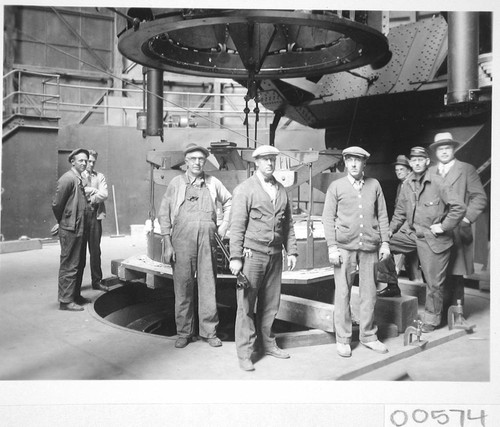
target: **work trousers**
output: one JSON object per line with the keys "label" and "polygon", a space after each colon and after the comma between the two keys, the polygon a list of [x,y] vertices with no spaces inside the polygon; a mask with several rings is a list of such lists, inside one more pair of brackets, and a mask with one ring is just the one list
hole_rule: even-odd
{"label": "work trousers", "polygon": [[424,237],[418,237],[413,230],[407,230],[405,233],[399,232],[392,236],[390,243],[392,253],[400,253],[407,254],[417,251],[421,266],[426,283],[426,297],[424,317],[423,319],[424,323],[435,326],[440,326],[443,307],[443,291],[446,274],[450,258],[450,248],[440,253],[434,253]]}
{"label": "work trousers", "polygon": [[352,286],[354,282],[357,266],[359,270],[359,286],[360,308],[359,318],[360,324],[360,342],[366,342],[377,341],[377,333],[378,329],[374,321],[374,312],[376,300],[376,283],[375,281],[378,256],[378,251],[371,252],[347,250],[340,248],[342,262],[339,267],[334,266],[334,279],[335,283],[334,300],[334,320],[336,337],[336,341],[340,343],[349,344],[352,339],[352,320],[350,303]]}
{"label": "work trousers", "polygon": [[89,209],[85,211],[82,219],[84,223],[79,226],[84,230],[74,232],[59,228],[59,239],[61,248],[59,276],[58,281],[58,300],[62,303],[68,303],[73,302],[80,296],[82,280],[86,261],[86,248],[89,235],[90,222],[92,213]]}
{"label": "work trousers", "polygon": [[102,232],[102,227],[101,220],[97,220],[97,208],[92,211],[90,223],[90,228],[89,232],[88,245],[90,260],[91,276],[92,286],[95,287],[100,283],[102,279],[101,258],[101,251],[100,247]]}
{"label": "work trousers", "polygon": [[282,265],[283,259],[282,252],[271,255],[252,250],[252,256],[244,258],[243,271],[249,282],[249,287],[245,289],[237,288],[237,311],[235,325],[235,340],[238,358],[243,359],[250,358],[254,350],[257,337],[261,340],[263,351],[275,347],[276,343],[272,330],[272,326],[278,311],[280,302]]}
{"label": "work trousers", "polygon": [[172,243],[177,259],[172,263],[175,299],[175,314],[178,337],[189,338],[194,335],[194,311],[195,307],[194,292],[196,281],[198,285],[198,301],[199,335],[204,338],[216,338],[216,329],[218,325],[218,317],[216,301],[216,279],[217,269],[215,236],[216,231],[216,217],[208,188],[204,187],[200,189],[188,188],[186,195],[186,199],[181,206],[173,226]]}

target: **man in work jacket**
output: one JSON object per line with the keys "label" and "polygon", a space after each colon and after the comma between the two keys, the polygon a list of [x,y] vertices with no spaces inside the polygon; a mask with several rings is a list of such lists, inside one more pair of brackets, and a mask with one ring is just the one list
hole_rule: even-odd
{"label": "man in work jacket", "polygon": [[[210,153],[206,148],[191,143],[184,151],[186,172],[173,178],[169,184],[162,200],[158,216],[165,249],[163,259],[172,265],[175,299],[175,314],[178,338],[175,343],[175,348],[185,348],[193,338],[195,331],[194,326],[194,284],[198,283],[198,300],[199,336],[213,347],[220,347],[222,343],[215,333],[219,322],[216,301],[216,274],[217,266],[215,232],[223,238],[227,230],[232,198],[230,193],[217,178],[204,173],[205,162]],[[221,203],[224,217],[217,230],[217,221],[216,206],[217,202]]]}
{"label": "man in work jacket", "polygon": [[[395,212],[390,224],[390,229],[392,236],[390,242],[391,250],[395,253],[411,253],[417,251],[426,284],[426,299],[422,330],[427,333],[433,331],[441,322],[443,302],[443,287],[450,258],[450,252],[453,245],[453,230],[460,222],[465,214],[465,205],[458,198],[454,192],[447,187],[439,176],[431,174],[428,168],[430,161],[428,152],[422,147],[412,147],[410,154],[410,164],[412,168],[412,172],[403,185]],[[399,230],[407,220],[409,227]]]}
{"label": "man in work jacket", "polygon": [[86,197],[81,175],[87,167],[89,153],[87,149],[78,148],[69,155],[68,159],[71,164],[71,169],[59,178],[52,204],[52,209],[59,226],[59,237],[61,249],[58,289],[59,310],[80,311],[85,309],[80,305],[88,301],[80,295],[83,274],[86,258],[86,249],[91,213]]}
{"label": "man in work jacket", "polygon": [[[249,281],[249,288],[237,288],[237,312],[235,326],[235,339],[240,368],[246,371],[254,371],[254,366],[251,359],[257,337],[261,340],[264,353],[273,357],[285,359],[291,356],[278,347],[271,328],[279,308],[281,289],[281,280],[283,257],[282,250],[286,250],[288,257],[288,266],[291,270],[296,266],[297,247],[293,224],[291,204],[285,189],[273,176],[279,150],[273,146],[264,145],[257,148],[252,154],[257,167],[256,173],[238,186],[234,191],[230,225],[230,270],[236,276],[242,271]],[[256,316],[254,318],[254,308],[257,300]]]}

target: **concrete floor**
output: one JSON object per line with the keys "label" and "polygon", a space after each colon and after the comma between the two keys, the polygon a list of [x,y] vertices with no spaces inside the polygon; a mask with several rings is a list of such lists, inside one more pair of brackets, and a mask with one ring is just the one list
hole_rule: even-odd
{"label": "concrete floor", "polygon": [[[386,355],[380,355],[358,345],[353,348],[353,357],[346,359],[337,356],[334,344],[290,348],[291,359],[286,360],[264,357],[255,364],[256,372],[242,372],[238,367],[234,342],[225,342],[222,348],[212,348],[203,342],[194,342],[182,350],[174,349],[174,338],[137,333],[109,323],[100,318],[89,303],[83,312],[64,312],[58,310],[57,293],[57,275],[60,250],[58,242],[47,242],[42,249],[0,255],[1,287],[0,314],[0,361],[0,380],[150,380],[157,379],[180,380],[330,380],[348,378],[359,380],[454,381],[490,381],[490,293],[467,288],[465,315],[469,322],[476,325],[475,332],[457,337],[444,328],[424,337],[433,345],[406,358],[402,336],[385,340],[390,352]],[[104,237],[102,244],[104,277],[111,276],[111,260],[146,253],[146,240],[141,236]],[[103,292],[90,289],[90,275],[87,267],[85,274],[82,295],[95,301]]]}

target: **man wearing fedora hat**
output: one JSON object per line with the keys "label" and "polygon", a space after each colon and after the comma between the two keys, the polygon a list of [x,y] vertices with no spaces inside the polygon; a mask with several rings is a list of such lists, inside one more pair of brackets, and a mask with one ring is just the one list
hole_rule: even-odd
{"label": "man wearing fedora hat", "polygon": [[[223,238],[227,231],[232,198],[230,193],[218,179],[205,173],[204,168],[209,152],[205,147],[193,144],[189,144],[184,151],[186,172],[173,178],[169,184],[162,200],[158,217],[163,237],[164,251],[163,260],[172,265],[175,299],[175,315],[178,338],[175,343],[175,348],[185,348],[193,338],[195,333],[194,316],[194,295],[195,281],[198,285],[198,302],[199,336],[213,347],[219,347],[223,344],[216,334],[218,323],[218,316],[216,302],[216,249],[215,232]],[[216,204],[222,204],[223,220],[217,228]]]}
{"label": "man wearing fedora hat", "polygon": [[58,231],[61,249],[58,289],[59,310],[80,311],[84,309],[81,304],[88,301],[80,295],[83,274],[86,258],[86,250],[90,221],[92,213],[86,197],[81,175],[86,169],[89,156],[89,151],[80,147],[72,151],[68,158],[72,168],[59,178],[52,204],[52,209],[59,226]]}
{"label": "man wearing fedora hat", "polygon": [[254,175],[244,181],[234,190],[230,226],[230,270],[236,276],[242,271],[248,279],[249,287],[237,289],[237,310],[235,326],[235,341],[240,368],[246,371],[254,371],[254,366],[251,358],[255,348],[256,339],[260,340],[264,354],[286,360],[290,355],[277,346],[272,329],[272,325],[280,305],[281,279],[283,264],[283,248],[287,253],[287,262],[290,270],[296,266],[297,247],[293,224],[291,203],[283,185],[276,180],[273,175],[279,150],[273,146],[261,145],[252,153],[257,169]]}
{"label": "man wearing fedora hat", "polygon": [[385,345],[378,340],[374,314],[376,299],[375,267],[378,261],[390,257],[389,240],[389,225],[385,199],[379,181],[364,175],[365,166],[370,154],[361,147],[352,146],[344,149],[342,153],[348,176],[333,181],[327,190],[322,219],[328,248],[329,260],[333,264],[335,285],[334,296],[335,311],[334,318],[337,352],[342,357],[351,357],[352,323],[350,305],[351,293],[357,266],[359,270],[360,317],[360,342],[365,346],[379,353],[384,353],[388,351]]}
{"label": "man wearing fedora hat", "polygon": [[[390,244],[392,252],[407,254],[417,251],[426,283],[426,300],[422,331],[426,333],[432,331],[440,325],[443,305],[443,286],[450,257],[450,251],[453,244],[453,230],[462,219],[465,213],[465,206],[449,188],[443,183],[441,178],[430,173],[428,169],[430,162],[429,154],[425,148],[417,146],[412,148],[410,152],[410,164],[412,168],[412,172],[403,185],[396,209],[390,224],[391,237]],[[408,222],[408,227],[403,229],[404,222]]]}
{"label": "man wearing fedora hat", "polygon": [[487,198],[476,169],[471,164],[460,161],[454,157],[459,144],[449,132],[435,134],[434,142],[429,146],[437,159],[437,164],[430,167],[430,171],[441,176],[445,184],[458,195],[459,199],[466,205],[466,213],[459,226],[454,229],[454,246],[452,247],[447,279],[444,286],[444,296],[443,309],[446,314],[449,305],[457,305],[457,300],[461,300],[464,305],[464,283],[463,276],[473,274],[474,270],[473,253],[473,242],[472,225],[487,206]]}

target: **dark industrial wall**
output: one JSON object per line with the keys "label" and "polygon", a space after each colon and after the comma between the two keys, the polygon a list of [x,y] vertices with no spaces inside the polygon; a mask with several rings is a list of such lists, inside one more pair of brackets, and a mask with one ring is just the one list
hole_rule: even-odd
{"label": "dark industrial wall", "polygon": [[3,190],[1,204],[2,210],[1,221],[1,232],[6,240],[17,239],[21,236],[27,236],[31,238],[48,237],[50,233],[50,229],[56,222],[51,211],[51,200],[57,179],[57,170],[54,166],[54,162],[57,157],[57,130],[51,129],[21,127],[13,134],[4,140],[2,144],[2,184]]}

